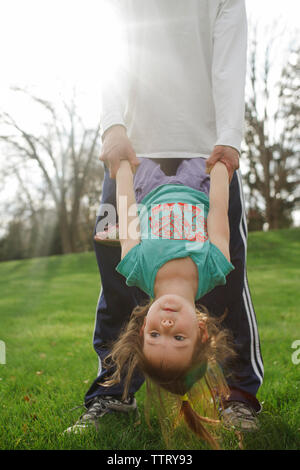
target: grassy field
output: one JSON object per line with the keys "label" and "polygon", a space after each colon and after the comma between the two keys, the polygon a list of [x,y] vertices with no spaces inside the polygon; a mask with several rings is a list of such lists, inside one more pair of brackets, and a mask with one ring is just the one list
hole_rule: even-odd
{"label": "grassy field", "polygon": [[[156,425],[155,416],[153,429],[148,429],[143,414],[145,389],[141,389],[137,394],[141,415],[141,425],[133,427],[134,418],[121,415],[106,415],[102,420],[99,432],[91,430],[85,435],[62,435],[63,430],[74,423],[84,409],[69,410],[83,402],[83,397],[97,370],[97,358],[92,348],[95,308],[99,293],[99,279],[93,252],[21,261],[0,263],[0,339],[6,344],[6,364],[0,364],[0,449],[61,449],[160,450],[166,448]],[[263,404],[263,411],[260,416],[261,430],[244,438],[244,449],[300,449],[300,364],[293,363],[292,354],[296,352],[292,347],[293,342],[300,339],[300,229],[249,233],[248,256],[248,277],[259,326],[265,369],[265,381],[257,396]],[[195,439],[188,443],[178,435],[172,445],[172,449],[207,449],[205,445]],[[222,431],[223,449],[239,449],[239,443],[235,433]]]}

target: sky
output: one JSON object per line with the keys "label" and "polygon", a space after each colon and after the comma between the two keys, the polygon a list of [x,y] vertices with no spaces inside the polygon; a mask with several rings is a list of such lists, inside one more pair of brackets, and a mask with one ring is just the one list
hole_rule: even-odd
{"label": "sky", "polygon": [[[0,43],[1,47],[0,108],[9,111],[21,121],[39,127],[40,117],[37,113],[28,115],[28,108],[25,101],[20,101],[20,96],[9,89],[13,86],[25,88],[44,98],[55,100],[63,98],[67,99],[75,88],[80,109],[87,125],[94,125],[99,118],[101,77],[103,73],[103,55],[114,50],[115,45],[113,40],[109,46],[106,39],[110,24],[101,20],[102,0],[0,0]],[[276,80],[276,66],[280,71],[280,60],[285,58],[289,44],[296,35],[300,14],[300,0],[246,0],[248,24],[257,23],[259,43],[263,58],[264,45],[270,36],[276,41],[272,59],[274,70],[274,80]]]}
{"label": "sky", "polygon": [[[16,101],[15,94],[8,91],[11,86],[25,87],[50,97],[59,94],[66,97],[75,86],[82,98],[82,109],[87,118],[93,120],[99,115],[100,98],[99,94],[102,72],[102,55],[115,48],[113,41],[109,46],[105,40],[109,27],[109,21],[105,23],[101,20],[102,0],[0,0],[0,33],[1,55],[0,107],[16,108],[18,113],[22,112]],[[278,48],[284,47],[293,38],[300,15],[300,0],[246,0],[246,6],[249,23],[259,23],[259,43],[262,49],[269,35],[274,38],[280,30],[284,32],[285,39],[278,38]],[[277,47],[274,63],[279,64],[279,52]],[[274,27],[274,21],[278,21],[278,29]]]}

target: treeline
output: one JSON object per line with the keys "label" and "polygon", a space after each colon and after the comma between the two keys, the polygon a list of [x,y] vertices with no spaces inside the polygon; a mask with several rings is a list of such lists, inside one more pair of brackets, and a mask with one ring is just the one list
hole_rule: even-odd
{"label": "treeline", "polygon": [[[87,129],[77,111],[75,100],[71,104],[63,103],[59,110],[51,103],[38,97],[27,94],[29,106],[28,113],[40,112],[44,119],[41,123],[40,133],[32,133],[22,126],[8,113],[1,113],[1,121],[3,132],[0,136],[2,143],[2,153],[5,157],[3,175],[7,185],[12,181],[17,182],[17,190],[13,201],[4,201],[0,208],[2,217],[0,227],[4,234],[0,241],[0,260],[6,260],[69,253],[90,250],[92,246],[92,234],[100,199],[103,176],[103,167],[99,160],[99,125],[94,129]],[[14,91],[23,95],[24,91],[19,89]]]}

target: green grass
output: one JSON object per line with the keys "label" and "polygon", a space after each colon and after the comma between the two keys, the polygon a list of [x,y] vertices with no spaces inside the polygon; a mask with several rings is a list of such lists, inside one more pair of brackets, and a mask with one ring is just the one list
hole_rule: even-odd
{"label": "green grass", "polygon": [[[107,415],[101,421],[100,432],[91,430],[85,435],[62,435],[63,430],[75,422],[82,410],[69,411],[82,402],[85,392],[95,377],[97,370],[97,358],[92,346],[96,304],[99,292],[99,277],[93,252],[80,254],[0,263],[0,339],[6,344],[6,365],[0,364],[0,449],[61,449],[160,450],[166,448],[161,436],[154,415],[152,429],[147,428],[143,413],[145,392],[144,387],[136,394],[141,412],[141,425],[134,427],[134,416],[118,415]],[[300,229],[249,233],[248,250],[248,278],[258,321],[265,368],[265,379],[257,397],[263,402],[263,411],[260,416],[261,430],[244,438],[244,449],[300,449],[300,366],[292,363],[292,343],[300,338],[299,304],[300,300]],[[177,432],[172,444],[172,449],[206,449],[205,445],[196,439],[186,440],[183,432]],[[222,431],[223,449],[240,449],[235,433]]]}

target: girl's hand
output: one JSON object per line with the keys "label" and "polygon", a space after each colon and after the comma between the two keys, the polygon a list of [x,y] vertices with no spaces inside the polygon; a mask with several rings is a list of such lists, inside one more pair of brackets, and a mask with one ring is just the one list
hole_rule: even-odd
{"label": "girl's hand", "polygon": [[214,149],[210,156],[206,162],[206,172],[209,174],[214,165],[218,161],[222,162],[226,167],[228,172],[229,180],[229,184],[231,181],[235,170],[239,169],[239,155],[238,151],[234,148],[229,146],[225,146],[217,145]]}

